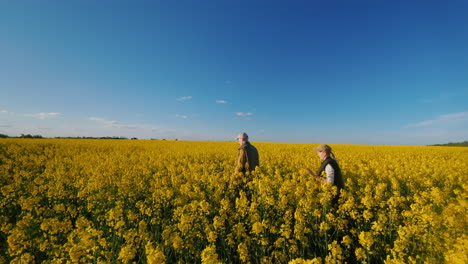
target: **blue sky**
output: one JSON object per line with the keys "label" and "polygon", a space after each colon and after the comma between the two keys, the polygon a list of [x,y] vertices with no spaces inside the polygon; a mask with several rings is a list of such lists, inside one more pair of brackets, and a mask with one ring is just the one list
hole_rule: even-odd
{"label": "blue sky", "polygon": [[463,0],[435,1],[335,1],[331,0],[293,1],[187,1],[38,1],[0,1],[0,133],[15,136],[22,134],[38,134],[49,137],[62,136],[119,136],[145,138],[199,140],[232,140],[241,131],[247,132],[252,142],[303,142],[307,143],[420,145],[468,140],[468,2]]}

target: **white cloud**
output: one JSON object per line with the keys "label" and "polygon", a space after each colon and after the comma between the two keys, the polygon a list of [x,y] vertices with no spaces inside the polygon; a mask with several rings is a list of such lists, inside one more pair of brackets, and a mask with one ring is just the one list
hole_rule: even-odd
{"label": "white cloud", "polygon": [[114,127],[119,128],[130,129],[136,129],[139,127],[136,125],[125,125],[119,124],[115,124],[111,126]]}
{"label": "white cloud", "polygon": [[88,119],[92,121],[104,122],[105,120],[106,119],[95,117],[89,117]]}
{"label": "white cloud", "polygon": [[438,116],[435,119],[427,120],[405,126],[406,128],[425,127],[449,123],[461,123],[465,121],[468,121],[468,112],[458,112],[456,113],[452,113]]}
{"label": "white cloud", "polygon": [[436,121],[437,120],[427,120],[425,121],[419,122],[414,124],[410,124],[406,126],[407,128],[416,127],[424,127],[433,125]]}
{"label": "white cloud", "polygon": [[189,117],[185,115],[180,115],[176,114],[176,117],[184,119],[187,119]]}
{"label": "white cloud", "polygon": [[457,112],[459,113],[454,113],[443,115],[440,116],[442,120],[451,120],[464,121],[468,120],[468,112]]}
{"label": "white cloud", "polygon": [[133,125],[121,124],[117,121],[113,120],[107,120],[103,118],[97,117],[89,117],[88,120],[95,121],[103,124],[105,128],[106,127],[118,128],[131,129],[136,129],[140,127],[137,125]]}
{"label": "white cloud", "polygon": [[224,100],[216,100],[216,103],[221,104],[225,104],[228,103]]}
{"label": "white cloud", "polygon": [[[0,108],[0,127],[1,133],[11,136],[17,136],[23,134],[39,134],[45,137],[84,137],[120,136],[129,138],[133,137],[149,139],[151,138],[160,139],[182,139],[188,137],[185,131],[181,131],[159,124],[153,124],[127,123],[109,119],[103,118],[98,115],[92,115],[81,118],[75,119],[71,117],[63,118],[53,118],[56,114],[44,114],[28,115],[31,117],[26,117],[24,113],[13,113],[5,109]],[[52,120],[45,125],[39,117],[49,118],[45,121]],[[39,118],[35,121],[30,119],[32,117]]]}
{"label": "white cloud", "polygon": [[192,99],[192,96],[185,96],[183,97],[178,98],[175,100],[180,101],[184,101]]}
{"label": "white cloud", "polygon": [[0,111],[1,114],[5,114],[17,116],[32,117],[40,119],[42,119],[42,120],[47,118],[56,117],[62,116],[62,114],[57,112],[52,112],[46,113],[40,112],[42,113],[28,114],[22,114],[8,111],[4,109]]}
{"label": "white cloud", "polygon": [[251,116],[254,114],[249,112],[247,113],[241,112],[237,112],[236,115],[239,116]]}
{"label": "white cloud", "polygon": [[46,118],[62,116],[62,114],[61,113],[51,112],[49,113],[45,113],[29,114],[24,114],[24,116],[31,117],[33,117],[41,119],[46,119]]}
{"label": "white cloud", "polygon": [[110,127],[118,127],[119,125],[117,121],[111,120],[107,121],[107,120],[103,122],[104,124]]}
{"label": "white cloud", "polygon": [[11,112],[7,110],[1,110],[0,113],[3,114],[15,115],[15,113],[13,112]]}

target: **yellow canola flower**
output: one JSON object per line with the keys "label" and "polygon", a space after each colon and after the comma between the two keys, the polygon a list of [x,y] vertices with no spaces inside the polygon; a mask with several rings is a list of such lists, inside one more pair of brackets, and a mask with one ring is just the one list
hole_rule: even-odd
{"label": "yellow canola flower", "polygon": [[323,262],[321,258],[320,257],[309,260],[305,260],[301,258],[299,258],[289,261],[288,264],[322,264]]}
{"label": "yellow canola flower", "polygon": [[366,232],[364,231],[359,234],[359,242],[365,249],[370,250],[373,244],[374,244],[374,240],[373,236],[371,232]]}
{"label": "yellow canola flower", "polygon": [[145,251],[147,258],[147,263],[150,264],[161,264],[166,263],[166,258],[163,252],[160,250],[154,247],[152,243],[147,243],[145,247]]}
{"label": "yellow canola flower", "polygon": [[223,263],[219,261],[218,258],[218,253],[217,255],[215,246],[211,245],[210,245],[203,250],[201,254],[201,263],[206,264],[219,264]]}
{"label": "yellow canola flower", "polygon": [[259,234],[263,232],[264,231],[262,223],[258,222],[255,222],[252,227],[252,231],[253,233],[258,235]]}
{"label": "yellow canola flower", "polygon": [[235,142],[209,142],[153,140],[0,139],[0,232],[4,246],[0,254],[0,262],[23,263],[41,262],[46,263],[240,263],[333,263],[358,261],[362,263],[445,263],[467,263],[468,226],[466,218],[468,207],[468,151],[464,148],[417,146],[394,146],[332,145],[343,173],[346,188],[342,190],[338,204],[333,204],[336,190],[331,184],[321,184],[305,172],[304,168],[318,169],[320,162],[313,148],[316,144],[254,143],[260,154],[260,165],[252,175],[233,174],[238,146]]}

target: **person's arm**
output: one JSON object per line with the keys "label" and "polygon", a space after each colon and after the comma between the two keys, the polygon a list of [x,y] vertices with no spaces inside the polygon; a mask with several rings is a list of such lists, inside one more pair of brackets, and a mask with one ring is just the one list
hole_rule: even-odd
{"label": "person's arm", "polygon": [[325,167],[325,171],[327,175],[326,180],[326,181],[332,183],[333,185],[334,181],[334,171],[333,167],[329,164]]}
{"label": "person's arm", "polygon": [[327,182],[328,181],[322,178],[318,175],[312,171],[308,168],[306,168],[306,171],[311,175],[315,177],[317,181],[320,181],[318,182],[323,183]]}
{"label": "person's arm", "polygon": [[245,151],[242,147],[239,151],[239,154],[235,171],[235,173],[242,172],[246,171],[245,170],[245,165],[247,162],[246,158]]}
{"label": "person's arm", "polygon": [[245,165],[247,161],[244,148],[239,150],[239,155],[238,155],[236,167],[233,174],[230,179],[228,186],[231,186],[236,180],[237,177],[238,179],[238,174],[244,172],[245,170]]}
{"label": "person's arm", "polygon": [[308,168],[306,168],[306,170],[308,173],[316,178],[320,178],[320,177]]}

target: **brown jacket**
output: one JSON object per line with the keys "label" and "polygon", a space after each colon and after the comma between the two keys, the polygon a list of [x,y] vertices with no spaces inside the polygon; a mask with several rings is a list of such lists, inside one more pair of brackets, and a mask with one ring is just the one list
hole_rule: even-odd
{"label": "brown jacket", "polygon": [[248,171],[253,171],[258,165],[259,167],[259,155],[257,150],[254,146],[249,143],[251,142],[245,142],[247,143],[243,145],[239,148],[239,152],[237,161],[237,165],[235,171],[237,173],[244,173]]}

